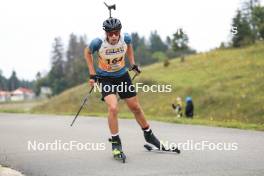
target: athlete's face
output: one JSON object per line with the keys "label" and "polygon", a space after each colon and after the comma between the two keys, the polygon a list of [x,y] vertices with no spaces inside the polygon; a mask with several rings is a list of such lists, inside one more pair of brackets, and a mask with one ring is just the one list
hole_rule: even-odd
{"label": "athlete's face", "polygon": [[120,30],[114,30],[116,31],[106,32],[106,33],[108,40],[108,42],[112,45],[114,45],[118,43],[120,35]]}

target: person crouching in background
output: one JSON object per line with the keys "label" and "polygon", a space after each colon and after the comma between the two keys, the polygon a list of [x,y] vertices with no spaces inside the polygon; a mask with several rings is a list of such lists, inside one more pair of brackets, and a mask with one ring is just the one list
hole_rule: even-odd
{"label": "person crouching in background", "polygon": [[182,106],[182,99],[179,97],[177,97],[176,101],[176,105],[174,104],[172,104],[172,107],[176,114],[176,117],[179,118],[183,116],[182,109],[183,109]]}
{"label": "person crouching in background", "polygon": [[193,118],[194,112],[194,107],[192,98],[188,96],[185,101],[186,101],[185,112],[185,116],[188,118]]}

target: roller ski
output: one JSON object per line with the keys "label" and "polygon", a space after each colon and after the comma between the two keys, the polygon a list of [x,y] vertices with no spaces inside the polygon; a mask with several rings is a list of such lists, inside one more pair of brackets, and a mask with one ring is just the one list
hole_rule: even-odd
{"label": "roller ski", "polygon": [[112,152],[114,159],[121,161],[123,162],[121,163],[125,163],[126,157],[126,156],[122,150],[122,147],[121,142],[119,138],[116,140],[112,140],[114,139],[109,138],[109,141],[112,145]]}
{"label": "roller ski", "polygon": [[144,131],[144,135],[145,139],[148,144],[146,144],[144,145],[145,149],[147,149],[149,151],[163,152],[178,153],[179,155],[180,151],[178,148],[170,149],[166,149],[162,143],[161,145],[161,143],[153,133],[152,130],[148,130],[150,131]]}
{"label": "roller ski", "polygon": [[154,147],[150,146],[152,145],[146,144],[145,143],[144,148],[148,151],[158,152],[162,152],[175,153],[180,154],[180,150],[178,148],[170,149],[162,149]]}

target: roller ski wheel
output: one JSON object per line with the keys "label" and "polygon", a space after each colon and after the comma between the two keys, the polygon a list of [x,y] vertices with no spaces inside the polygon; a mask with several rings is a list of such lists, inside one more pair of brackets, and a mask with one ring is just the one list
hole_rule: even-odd
{"label": "roller ski wheel", "polygon": [[[114,159],[121,161],[123,162],[121,163],[125,163],[126,159],[126,155],[121,151],[118,151],[118,155],[117,153],[115,154],[113,154]],[[116,152],[117,152],[117,151],[116,150]]]}

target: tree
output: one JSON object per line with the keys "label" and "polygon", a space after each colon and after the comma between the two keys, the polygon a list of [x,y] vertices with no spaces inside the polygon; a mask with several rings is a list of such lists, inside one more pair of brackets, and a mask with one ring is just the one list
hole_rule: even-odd
{"label": "tree", "polygon": [[72,87],[79,84],[83,83],[87,78],[89,74],[88,73],[87,67],[86,64],[84,57],[84,52],[83,52],[86,46],[86,41],[85,37],[81,37],[78,39],[77,35],[71,34],[67,51],[66,56],[67,60],[66,61],[66,68],[65,66],[66,72],[66,77],[68,85],[68,87]]}
{"label": "tree", "polygon": [[166,44],[168,48],[169,49],[170,49],[172,44],[172,41],[169,35],[168,37],[167,35],[166,40]]}
{"label": "tree", "polygon": [[20,81],[17,77],[16,71],[13,70],[11,75],[9,79],[5,78],[6,77],[2,75],[2,71],[0,69],[0,90],[11,91],[12,91],[20,87],[26,87],[32,89],[33,89],[34,83],[34,81],[21,80]]}
{"label": "tree", "polygon": [[183,29],[178,29],[176,33],[173,34],[172,45],[172,47],[175,52],[180,51],[188,50],[189,49],[188,45],[189,39],[187,35],[187,33],[186,35],[183,31]]}
{"label": "tree", "polygon": [[257,39],[264,39],[264,7],[259,5],[257,6],[255,6],[252,11],[252,20],[256,26],[257,35],[259,38]]}
{"label": "tree", "polygon": [[166,54],[169,58],[180,57],[182,58],[182,62],[184,59],[186,54],[187,55],[196,53],[196,51],[190,48],[188,44],[189,42],[189,38],[187,34],[181,28],[176,30],[178,31],[174,33],[171,40],[171,47],[167,50]]}
{"label": "tree", "polygon": [[72,87],[75,83],[75,77],[77,72],[76,68],[76,64],[75,63],[78,52],[78,45],[77,36],[73,34],[71,34],[70,37],[68,47],[66,54],[65,72],[66,73],[67,85],[68,83],[67,87]]}
{"label": "tree", "polygon": [[55,38],[55,42],[53,46],[52,56],[51,60],[52,62],[52,66],[50,71],[48,75],[48,80],[50,85],[52,89],[53,94],[57,94],[61,92],[65,89],[66,85],[65,74],[64,70],[63,51],[63,46],[62,42],[60,38]]}
{"label": "tree", "polygon": [[16,72],[14,71],[13,70],[10,79],[9,77],[8,84],[8,90],[11,91],[15,90],[16,89],[20,86],[19,83],[19,81],[16,75]]}
{"label": "tree", "polygon": [[155,32],[151,32],[150,37],[150,48],[151,52],[160,51],[164,52],[166,51],[168,47],[167,46],[162,40],[158,33],[156,32],[158,31],[153,31]]}
{"label": "tree", "polygon": [[36,80],[37,80],[41,79],[41,75],[42,76],[40,72],[37,72],[36,76]]}
{"label": "tree", "polygon": [[43,76],[43,72],[42,74],[39,72],[37,72],[36,77],[36,79],[34,83],[34,91],[38,97],[40,95],[41,87],[51,87],[50,85],[49,78],[46,74],[46,76]]}
{"label": "tree", "polygon": [[81,36],[79,39],[79,43],[78,48],[79,46],[78,60],[77,64],[78,70],[79,80],[78,78],[77,84],[79,84],[85,82],[88,78],[89,73],[87,68],[87,64],[84,56],[84,50],[87,46],[86,42],[87,44],[86,38],[85,36]]}
{"label": "tree", "polygon": [[261,5],[259,0],[248,0],[244,2],[243,1],[243,5],[241,9],[237,11],[236,15],[233,19],[232,26],[232,28],[237,28],[237,34],[233,35],[232,38],[232,46],[235,47],[239,47],[255,43],[256,40],[260,40],[264,38],[264,7],[262,6]]}
{"label": "tree", "polygon": [[[152,58],[151,52],[149,48],[146,44],[146,41],[144,37],[141,37],[137,34],[139,33],[132,33],[132,42],[134,49],[134,53],[136,60],[136,62],[140,65],[147,65],[155,62],[155,59]],[[128,66],[129,66],[128,62],[127,65]]]}
{"label": "tree", "polygon": [[234,19],[233,17],[232,27],[235,28],[237,28],[237,32],[236,34],[232,36],[232,43],[233,47],[239,47],[254,43],[254,35],[252,30],[251,29],[250,24],[246,18],[244,17],[243,16],[241,11],[239,10],[238,10],[236,15]]}
{"label": "tree", "polygon": [[8,90],[8,80],[2,75],[2,71],[0,69],[0,90]]}
{"label": "tree", "polygon": [[141,43],[141,40],[138,33],[136,32],[131,34],[132,40],[133,49],[136,50],[137,50]]}

